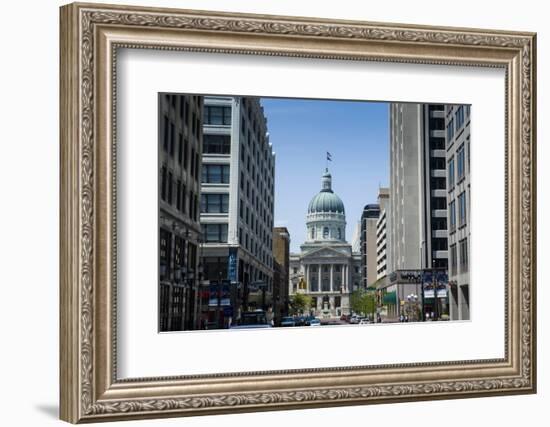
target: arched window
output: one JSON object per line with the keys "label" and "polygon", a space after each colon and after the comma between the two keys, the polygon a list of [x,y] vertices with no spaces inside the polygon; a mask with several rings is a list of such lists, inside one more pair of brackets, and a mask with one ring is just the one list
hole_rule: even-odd
{"label": "arched window", "polygon": [[329,237],[329,228],[327,227],[323,227],[323,237],[324,239],[328,239]]}
{"label": "arched window", "polygon": [[342,233],[341,228],[338,228],[338,239],[340,239],[341,241],[342,237]]}
{"label": "arched window", "polygon": [[315,237],[315,227],[311,227],[311,239],[314,239]]}

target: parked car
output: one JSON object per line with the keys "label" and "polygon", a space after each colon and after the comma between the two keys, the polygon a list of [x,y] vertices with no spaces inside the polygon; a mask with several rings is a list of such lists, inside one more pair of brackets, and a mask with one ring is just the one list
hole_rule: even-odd
{"label": "parked car", "polygon": [[281,319],[280,326],[283,327],[291,327],[296,326],[296,323],[294,318],[292,317],[284,317]]}
{"label": "parked car", "polygon": [[267,328],[271,328],[272,324],[267,320],[266,313],[262,310],[257,310],[255,311],[242,313],[240,320],[235,324],[231,326],[231,329],[246,329]]}
{"label": "parked car", "polygon": [[352,315],[350,318],[349,323],[352,324],[358,324],[360,319],[359,316],[355,315]]}
{"label": "parked car", "polygon": [[316,318],[313,318],[308,321],[308,326],[321,326],[321,324],[320,320]]}
{"label": "parked car", "polygon": [[368,318],[362,318],[361,320],[360,318],[359,324],[361,325],[366,324],[370,324],[371,322],[372,321]]}
{"label": "parked car", "polygon": [[295,316],[294,321],[295,319],[295,326],[305,326],[306,318],[303,316]]}

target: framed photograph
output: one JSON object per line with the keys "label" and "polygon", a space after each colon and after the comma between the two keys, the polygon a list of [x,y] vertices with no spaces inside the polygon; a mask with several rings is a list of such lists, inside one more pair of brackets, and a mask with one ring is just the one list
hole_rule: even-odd
{"label": "framed photograph", "polygon": [[61,147],[60,326],[61,418],[71,423],[395,402],[536,392],[536,151],[535,106],[536,36],[530,33],[88,4],[72,4],[61,7]]}

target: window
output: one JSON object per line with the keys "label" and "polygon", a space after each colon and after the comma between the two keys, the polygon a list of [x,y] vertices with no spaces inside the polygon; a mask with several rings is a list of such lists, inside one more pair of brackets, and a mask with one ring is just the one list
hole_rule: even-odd
{"label": "window", "polygon": [[341,228],[338,228],[338,239],[340,239],[341,241],[342,237],[342,232]]}
{"label": "window", "polygon": [[455,200],[454,200],[449,203],[449,214],[450,230],[453,231],[456,227],[456,217],[455,204]]}
{"label": "window", "polygon": [[323,227],[323,239],[328,239],[329,237],[329,228],[327,227]]}
{"label": "window", "polygon": [[184,139],[183,158],[183,165],[184,169],[188,170],[188,157],[189,147],[189,143],[187,139]]}
{"label": "window", "polygon": [[198,204],[199,202],[198,195],[196,194],[192,197],[194,197],[194,203],[193,218],[196,222],[198,219],[198,212],[199,208]]}
{"label": "window", "polygon": [[181,165],[183,161],[183,136],[181,132],[179,133],[178,142],[178,163]]}
{"label": "window", "polygon": [[311,239],[314,239],[315,237],[315,227],[312,227],[311,230]]}
{"label": "window", "polygon": [[442,197],[433,197],[431,200],[432,209],[437,210],[446,209],[447,205],[447,203],[446,198]]}
{"label": "window", "polygon": [[228,208],[229,196],[227,193],[223,194],[213,193],[207,193],[201,195],[201,212],[206,213],[228,213]]}
{"label": "window", "polygon": [[199,165],[200,160],[199,158],[199,154],[197,151],[195,154],[195,167],[194,176],[195,180],[198,180],[199,171],[200,163]]}
{"label": "window", "polygon": [[203,164],[202,171],[202,183],[213,183],[215,184],[222,183],[226,184],[229,183],[229,165],[215,164]]}
{"label": "window", "polygon": [[455,157],[451,158],[448,164],[448,177],[449,189],[451,189],[454,187],[455,183],[455,179],[454,162],[454,158]]}
{"label": "window", "polygon": [[160,271],[160,280],[168,280],[170,273],[171,244],[171,233],[161,227],[160,232],[159,253],[160,261],[159,259]]}
{"label": "window", "polygon": [[454,136],[454,119],[451,119],[448,124],[447,129],[447,144],[449,145],[451,143]]}
{"label": "window", "polygon": [[463,145],[458,149],[457,156],[457,168],[458,180],[460,180],[464,178],[465,170],[465,161],[464,163],[465,158],[464,145]]}
{"label": "window", "polygon": [[203,224],[203,234],[207,243],[212,242],[227,242],[227,234],[228,224]]}
{"label": "window", "polygon": [[468,252],[467,237],[459,242],[460,252],[460,268],[461,272],[467,272],[468,270]]}
{"label": "window", "polygon": [[185,184],[182,184],[181,191],[181,211],[185,213],[186,213],[186,189]]}
{"label": "window", "polygon": [[460,129],[464,123],[464,106],[459,106],[461,107],[458,107],[455,114],[456,124],[456,129]]}
{"label": "window", "polygon": [[174,125],[173,123],[170,123],[170,143],[169,150],[170,156],[173,156],[174,154],[175,134],[175,130]]}
{"label": "window", "polygon": [[312,277],[311,279],[310,277],[310,286],[311,292],[317,292],[319,291],[317,278],[316,277]]}
{"label": "window", "polygon": [[173,185],[173,177],[172,172],[169,172],[168,174],[167,187],[167,202],[171,205],[173,201],[173,193],[172,189]]}
{"label": "window", "polygon": [[178,179],[177,181],[176,190],[176,208],[181,211],[181,188],[182,184],[181,180]]}
{"label": "window", "polygon": [[459,226],[462,226],[466,224],[466,192],[462,192],[459,196],[458,198],[459,204]]}
{"label": "window", "polygon": [[221,135],[203,134],[203,153],[208,154],[230,154],[230,135]]}
{"label": "window", "polygon": [[180,282],[182,278],[181,275],[181,270],[185,265],[184,260],[185,244],[185,240],[178,236],[174,236],[174,259],[175,277],[176,281]]}
{"label": "window", "polygon": [[208,125],[231,125],[231,106],[214,106],[210,105],[204,107],[204,123]]}
{"label": "window", "polygon": [[431,157],[430,160],[430,168],[433,169],[445,169],[445,159],[441,157]]}
{"label": "window", "polygon": [[163,166],[161,172],[161,198],[164,202],[166,199],[166,189],[167,171],[166,166]]}
{"label": "window", "polygon": [[450,275],[452,276],[456,275],[457,271],[457,249],[456,244],[454,244],[450,246]]}
{"label": "window", "polygon": [[163,147],[165,151],[168,151],[169,137],[169,120],[167,116],[164,116],[163,131],[164,132]]}

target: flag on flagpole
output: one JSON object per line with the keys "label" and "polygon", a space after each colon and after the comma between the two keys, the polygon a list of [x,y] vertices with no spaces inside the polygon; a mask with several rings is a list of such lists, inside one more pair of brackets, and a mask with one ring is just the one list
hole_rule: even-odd
{"label": "flag on flagpole", "polygon": [[327,151],[326,154],[327,157],[326,158],[327,161],[332,161],[331,155],[332,154]]}

